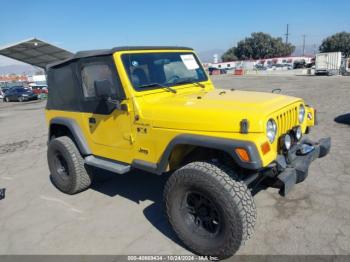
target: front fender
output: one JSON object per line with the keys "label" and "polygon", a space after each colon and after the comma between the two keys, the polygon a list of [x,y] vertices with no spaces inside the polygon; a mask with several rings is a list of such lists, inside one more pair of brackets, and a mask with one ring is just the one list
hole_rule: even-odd
{"label": "front fender", "polygon": [[307,106],[306,107],[306,121],[307,121],[306,123],[307,127],[311,127],[317,125],[316,111],[313,107]]}
{"label": "front fender", "polygon": [[[223,151],[229,154],[233,158],[237,165],[243,168],[252,170],[256,170],[262,168],[262,162],[260,158],[259,153],[254,143],[248,141],[244,141],[206,136],[186,134],[182,134],[175,137],[168,145],[162,155],[159,162],[156,164],[149,163],[141,160],[134,160],[132,164],[133,167],[145,170],[154,173],[161,174],[166,171],[170,155],[175,146],[180,145],[186,145],[199,146]],[[251,161],[247,162],[242,161],[239,156],[235,152],[235,148],[242,148],[246,149],[249,154]]]}

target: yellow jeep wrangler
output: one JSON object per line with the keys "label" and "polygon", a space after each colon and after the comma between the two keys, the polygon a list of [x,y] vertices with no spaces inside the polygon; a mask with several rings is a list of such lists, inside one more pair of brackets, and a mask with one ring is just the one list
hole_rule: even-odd
{"label": "yellow jeep wrangler", "polygon": [[262,187],[271,186],[279,188],[282,195],[287,194],[293,186],[306,178],[311,161],[326,155],[330,148],[330,137],[316,142],[303,137],[315,123],[315,110],[299,98],[270,93],[215,89],[192,49],[183,47],[121,47],[107,50],[77,52],[71,59],[47,66],[49,93],[46,110],[46,117],[49,128],[48,161],[53,183],[62,191],[68,194],[73,194],[89,188],[92,178],[86,167],[90,166],[120,174],[127,173],[133,169],[143,170],[159,175],[170,174],[164,190],[164,200],[168,218],[175,232],[190,250],[200,255],[212,255],[222,258],[232,256],[252,234],[256,218],[256,209],[253,197]]}

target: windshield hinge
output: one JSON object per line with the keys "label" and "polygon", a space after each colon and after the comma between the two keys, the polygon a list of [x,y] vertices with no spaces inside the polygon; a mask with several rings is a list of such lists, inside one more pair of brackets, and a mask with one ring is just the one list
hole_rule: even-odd
{"label": "windshield hinge", "polygon": [[134,139],[134,138],[131,133],[125,133],[123,137],[125,137],[123,138],[127,140],[131,143],[129,144],[133,144],[135,142]]}
{"label": "windshield hinge", "polygon": [[249,121],[246,119],[242,119],[240,123],[240,133],[244,134],[248,134],[249,130]]}

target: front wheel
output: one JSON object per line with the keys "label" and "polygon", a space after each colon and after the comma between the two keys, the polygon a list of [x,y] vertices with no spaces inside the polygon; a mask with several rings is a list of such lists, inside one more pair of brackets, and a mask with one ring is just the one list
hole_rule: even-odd
{"label": "front wheel", "polygon": [[10,99],[7,97],[5,97],[4,100],[4,102],[10,102]]}
{"label": "front wheel", "polygon": [[248,238],[252,235],[256,218],[256,209],[254,201],[250,192],[244,183],[238,181],[237,176],[225,166],[221,166],[215,163],[207,162],[193,162],[174,172],[167,182],[164,193],[167,214],[170,223],[178,236],[190,250],[200,255],[208,255],[215,256],[222,259],[232,256]]}

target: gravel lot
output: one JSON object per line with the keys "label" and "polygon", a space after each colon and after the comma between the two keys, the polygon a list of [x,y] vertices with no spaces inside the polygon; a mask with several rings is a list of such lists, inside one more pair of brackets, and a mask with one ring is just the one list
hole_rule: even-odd
{"label": "gravel lot", "polygon": [[[166,177],[161,177],[137,171],[124,175],[114,175],[102,172],[91,189],[77,195],[69,196],[60,192],[51,184],[46,159],[46,148],[47,132],[44,116],[45,101],[22,103],[0,103],[0,188],[6,187],[6,198],[0,201],[0,254],[190,254],[176,239],[162,213],[162,190]],[[313,163],[310,169],[308,178],[304,183],[297,185],[285,199],[279,196],[276,189],[269,189],[258,194],[255,198],[257,206],[258,218],[253,238],[240,250],[239,254],[350,254],[350,137],[349,133],[350,117],[349,95],[350,77],[291,77],[273,76],[247,77],[217,76],[212,78],[217,87],[264,91],[281,88],[283,93],[304,98],[307,102],[318,109],[319,125],[312,130],[311,137],[315,139],[327,136],[332,136],[332,147],[330,155]]]}

